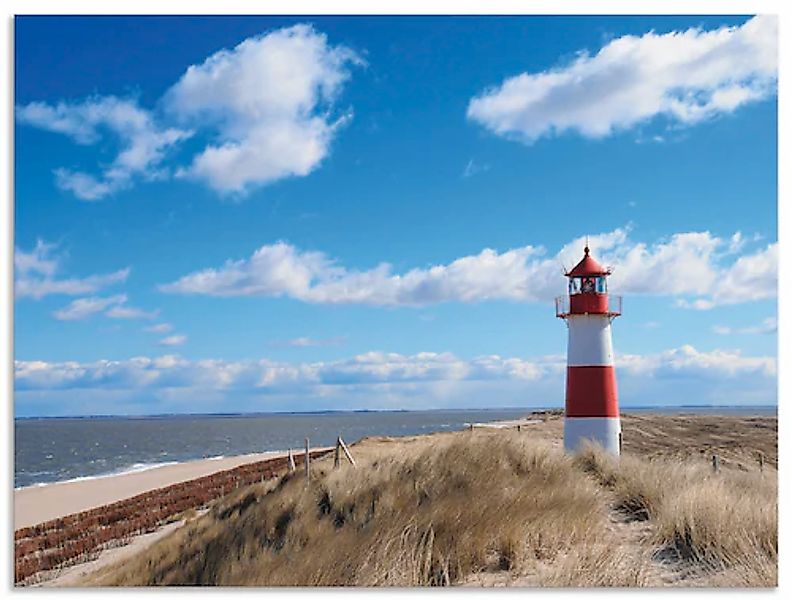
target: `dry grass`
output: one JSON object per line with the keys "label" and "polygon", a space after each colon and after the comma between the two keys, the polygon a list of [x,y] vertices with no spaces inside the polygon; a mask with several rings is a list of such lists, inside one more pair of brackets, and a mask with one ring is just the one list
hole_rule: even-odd
{"label": "dry grass", "polygon": [[705,460],[673,451],[648,450],[650,457],[626,454],[618,464],[592,448],[573,458],[537,436],[505,431],[475,431],[397,439],[366,439],[352,448],[359,465],[332,469],[331,459],[318,460],[309,486],[300,472],[275,482],[250,486],[227,497],[206,514],[118,568],[101,572],[83,585],[414,586],[468,584],[486,585],[489,577],[508,584],[551,586],[652,586],[661,585],[774,586],[777,580],[777,471],[768,465],[762,474],[748,463],[756,447],[736,448],[720,473],[714,475]]}
{"label": "dry grass", "polygon": [[[228,498],[203,519],[179,532],[102,582],[115,585],[190,584],[241,585],[445,585],[459,582],[471,573],[489,569],[522,572],[538,561],[549,563],[584,554],[574,575],[567,574],[559,585],[630,584],[640,583],[634,574],[625,579],[619,569],[601,568],[613,562],[599,545],[608,527],[607,499],[601,487],[581,475],[564,454],[511,432],[497,435],[447,436],[418,451],[386,454],[362,460],[358,469],[344,468],[333,472],[325,460],[308,488],[301,476],[288,477],[274,490],[256,486]],[[593,548],[591,557],[584,549]]]}
{"label": "dry grass", "polygon": [[[756,467],[759,453],[764,456],[769,466],[777,466],[778,421],[776,417],[766,416],[743,416],[627,413],[620,416],[624,433],[624,454],[649,458],[675,458],[685,461],[706,461],[714,452],[720,456],[724,465],[752,469]],[[530,428],[532,436],[560,447],[563,437],[563,411],[549,412],[529,416],[543,421],[540,426]]]}
{"label": "dry grass", "polygon": [[705,463],[669,458],[649,460],[626,455],[617,463],[596,449],[590,448],[576,456],[575,463],[613,493],[613,507],[629,520],[650,521],[652,525],[652,542],[657,546],[656,559],[681,562],[687,584],[696,585],[777,586],[777,548],[778,544],[777,471],[767,467],[763,473],[758,470],[724,469],[717,474]]}

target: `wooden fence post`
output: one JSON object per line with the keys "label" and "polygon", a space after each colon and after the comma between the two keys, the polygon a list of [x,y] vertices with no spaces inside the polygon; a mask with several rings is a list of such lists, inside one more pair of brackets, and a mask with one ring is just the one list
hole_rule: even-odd
{"label": "wooden fence post", "polygon": [[310,466],[309,443],[309,438],[305,437],[305,470],[306,480],[310,480]]}
{"label": "wooden fence post", "polygon": [[762,471],[763,473],[765,460],[763,452],[759,452],[758,459],[759,466],[760,470],[761,473]]}
{"label": "wooden fence post", "polygon": [[340,465],[341,438],[338,436],[335,448],[334,463],[334,469],[337,469]]}
{"label": "wooden fence post", "polygon": [[519,423],[517,426],[517,432],[521,432],[521,426]]}
{"label": "wooden fence post", "polygon": [[720,469],[720,459],[718,455],[713,453],[712,458],[712,464],[713,472],[718,473]]}
{"label": "wooden fence post", "polygon": [[474,428],[474,424],[472,423],[470,423],[469,426],[469,431],[472,432]]}
{"label": "wooden fence post", "polygon": [[288,455],[288,461],[289,471],[293,473],[296,469],[295,461],[294,458],[293,453],[291,448],[289,448]]}
{"label": "wooden fence post", "polygon": [[355,466],[356,468],[356,464],[348,448],[344,442],[342,438],[338,437],[338,442],[345,454],[347,458],[354,468]]}

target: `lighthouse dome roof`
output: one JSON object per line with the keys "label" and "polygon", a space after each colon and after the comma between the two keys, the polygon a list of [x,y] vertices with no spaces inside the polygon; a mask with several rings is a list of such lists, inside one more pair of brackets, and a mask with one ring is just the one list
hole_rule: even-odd
{"label": "lighthouse dome roof", "polygon": [[584,250],[584,258],[570,271],[565,274],[569,277],[594,276],[609,275],[610,271],[601,265],[591,257],[589,249],[587,245]]}

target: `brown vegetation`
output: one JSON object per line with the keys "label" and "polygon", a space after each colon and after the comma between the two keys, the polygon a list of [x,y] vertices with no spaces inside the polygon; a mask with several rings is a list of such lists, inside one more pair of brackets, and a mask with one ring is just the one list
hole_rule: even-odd
{"label": "brown vegetation", "polygon": [[[189,481],[144,493],[112,504],[56,519],[30,527],[25,527],[15,531],[15,582],[19,583],[35,577],[39,573],[91,559],[101,549],[125,543],[133,536],[152,531],[187,511],[203,506],[235,489],[279,475],[287,468],[287,458],[275,458],[245,465]],[[320,457],[328,451],[311,452],[311,457]],[[303,456],[297,458],[302,463]]]}
{"label": "brown vegetation", "polygon": [[751,470],[731,469],[715,472],[705,461],[695,462],[671,458],[650,460],[626,455],[617,463],[592,447],[575,458],[576,465],[591,475],[612,493],[612,507],[627,521],[647,521],[650,525],[646,542],[654,551],[654,560],[676,570],[680,581],[687,585],[775,586],[777,581],[778,516],[777,511],[777,473],[774,468],[761,471],[757,467]]}
{"label": "brown vegetation", "polygon": [[[477,431],[398,439],[365,439],[352,448],[359,466],[333,469],[330,459],[317,460],[310,485],[300,473],[241,489],[214,504],[210,511],[118,568],[97,573],[86,585],[345,585],[382,586],[448,585],[635,586],[683,585],[774,586],[777,580],[777,481],[774,418],[768,430],[736,416],[709,439],[711,417],[687,417],[688,427],[676,417],[659,417],[660,428],[683,429],[678,438],[662,440],[656,429],[639,441],[631,436],[631,425],[651,430],[651,416],[625,418],[625,455],[618,464],[592,449],[570,458],[557,447],[541,438],[560,421],[552,414],[542,416],[546,423],[517,431]],[[716,448],[726,457],[718,474],[711,470],[708,452]],[[767,455],[763,472],[755,459],[759,451]],[[644,453],[629,444],[631,439],[644,446]]]}

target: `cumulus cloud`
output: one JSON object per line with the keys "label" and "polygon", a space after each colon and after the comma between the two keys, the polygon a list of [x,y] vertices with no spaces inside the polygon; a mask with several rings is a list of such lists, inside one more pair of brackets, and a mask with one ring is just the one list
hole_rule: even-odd
{"label": "cumulus cloud", "polygon": [[[65,415],[106,413],[110,397],[114,410],[121,414],[149,414],[163,412],[368,409],[379,408],[413,409],[512,406],[543,407],[563,405],[565,356],[551,355],[534,358],[487,356],[466,360],[447,353],[424,352],[412,355],[371,352],[340,361],[291,363],[263,359],[246,361],[190,360],[177,356],[138,357],[120,361],[70,362],[15,361],[15,406],[19,415]],[[622,407],[672,404],[774,404],[777,400],[774,357],[746,357],[734,350],[699,351],[689,346],[649,355],[616,355]]]}
{"label": "cumulus cloud", "polygon": [[54,171],[57,186],[86,201],[97,201],[131,185],[135,179],[156,179],[169,176],[170,170],[163,165],[171,149],[200,131],[202,147],[187,166],[176,170],[177,175],[201,180],[219,192],[242,194],[250,189],[288,177],[309,175],[326,158],[336,133],[351,117],[351,109],[338,112],[334,108],[352,67],[364,62],[351,48],[330,44],[326,36],[305,23],[248,38],[234,48],[217,51],[201,63],[190,66],[160,101],[158,114],[139,105],[136,100],[111,96],[95,96],[76,102],[33,102],[16,108],[17,122],[68,136],[79,145],[94,145],[111,137],[121,148],[109,165],[100,166],[100,174],[62,167]]}
{"label": "cumulus cloud", "polygon": [[94,293],[103,288],[126,280],[130,272],[129,267],[108,274],[92,275],[82,278],[57,278],[58,273],[61,269],[62,256],[54,255],[55,245],[38,240],[36,245],[30,252],[15,248],[14,259],[15,272],[14,289],[16,298],[30,297],[36,299],[55,294],[66,295],[78,295]]}
{"label": "cumulus cloud", "polygon": [[154,178],[159,175],[159,166],[170,148],[191,135],[189,131],[157,124],[150,112],[140,107],[135,100],[107,96],[89,98],[79,102],[60,102],[56,104],[33,102],[15,109],[18,122],[66,135],[79,145],[94,145],[109,136],[117,140],[121,149],[110,164],[103,167],[99,177],[88,173],[62,168],[55,170],[56,183],[61,189],[69,191],[82,200],[91,201],[99,200],[129,185],[134,177]]}
{"label": "cumulus cloud", "polygon": [[777,296],[778,248],[778,243],[771,243],[766,246],[764,250],[752,254],[741,256],[737,260],[725,274],[722,284],[715,287],[713,291],[713,298],[717,303],[726,304],[744,300],[757,300]]}
{"label": "cumulus cloud", "polygon": [[706,376],[713,378],[726,377],[736,377],[752,374],[758,374],[768,377],[775,377],[777,370],[776,358],[767,356],[753,357],[743,357],[739,350],[718,349],[710,352],[697,351],[692,345],[684,345],[678,348],[651,355],[633,355],[625,354],[617,357],[617,367],[629,374],[640,376],[659,377],[684,375],[701,377]]}
{"label": "cumulus cloud", "polygon": [[164,338],[159,341],[159,346],[179,346],[184,344],[187,339],[187,335],[176,334],[178,335],[172,335]]}
{"label": "cumulus cloud", "polygon": [[350,48],[329,45],[327,36],[307,25],[301,24],[247,39],[231,50],[220,50],[198,65],[192,65],[165,96],[165,103],[172,115],[184,123],[212,125],[217,133],[217,142],[206,147],[181,174],[203,180],[219,192],[239,192],[286,177],[306,175],[315,169],[327,155],[335,132],[348,116],[332,117],[332,107],[349,75],[349,67],[363,62]]}
{"label": "cumulus cloud", "polygon": [[776,333],[778,329],[777,319],[774,317],[767,317],[760,324],[744,327],[732,327],[720,325],[713,326],[713,332],[719,335],[746,334],[769,334]]}
{"label": "cumulus cloud", "polygon": [[[369,352],[348,359],[330,362],[286,363],[264,359],[255,361],[191,360],[172,355],[156,358],[140,357],[119,361],[102,360],[89,363],[67,362],[15,361],[16,388],[20,390],[100,388],[104,389],[180,387],[216,389],[310,389],[317,386],[404,384],[419,382],[512,380],[526,383],[549,379],[561,382],[566,368],[564,356],[552,355],[533,359],[511,358],[492,355],[466,360],[449,353],[422,352],[412,355],[381,352]],[[710,378],[736,378],[752,375],[771,378],[776,375],[776,362],[774,357],[745,357],[735,350],[699,351],[689,345],[650,355],[617,355],[617,368],[624,377],[659,378],[683,375]]]}
{"label": "cumulus cloud", "polygon": [[[201,270],[159,287],[163,292],[220,296],[247,296],[288,297],[306,302],[336,304],[361,304],[383,306],[420,306],[450,301],[473,302],[488,300],[506,300],[524,302],[548,302],[565,291],[562,265],[570,269],[582,256],[586,238],[578,238],[565,245],[552,257],[543,247],[530,245],[501,252],[487,248],[477,254],[459,258],[447,264],[394,273],[390,264],[382,263],[368,270],[348,269],[321,252],[301,250],[285,242],[262,246],[248,259],[230,260],[220,267]],[[678,233],[650,244],[630,241],[628,228],[619,228],[611,232],[589,237],[589,242],[597,259],[614,267],[610,288],[613,293],[648,294],[677,297],[680,306],[703,309],[718,305],[775,297],[777,282],[777,242],[764,249],[734,258],[734,236],[726,240],[707,232]]]}
{"label": "cumulus cloud", "polygon": [[776,92],[778,24],[775,15],[755,16],[739,27],[724,27],[714,30],[691,29],[660,34],[651,31],[641,36],[628,35],[611,40],[593,56],[582,50],[570,64],[534,73],[527,72],[508,78],[499,85],[484,91],[469,102],[467,116],[496,134],[530,143],[541,137],[573,132],[591,138],[601,138],[659,117],[677,125],[690,125],[721,114],[730,113],[743,105],[769,97]]}
{"label": "cumulus cloud", "polygon": [[327,303],[350,303],[380,305],[418,305],[451,300],[473,301],[488,298],[506,297],[517,300],[525,296],[524,266],[528,257],[537,251],[530,247],[499,254],[489,248],[476,256],[464,257],[448,265],[412,270],[402,275],[393,274],[390,264],[383,263],[368,271],[347,270],[320,252],[304,252],[284,242],[258,248],[251,258],[228,262],[220,269],[208,269],[191,274],[161,288],[164,292],[229,296],[248,295],[271,296],[286,296],[310,302]]}

